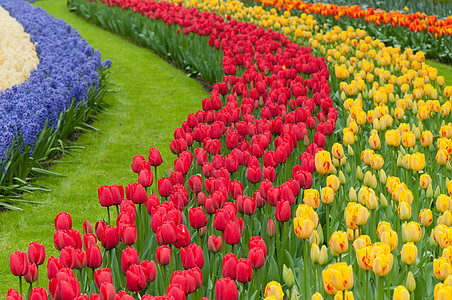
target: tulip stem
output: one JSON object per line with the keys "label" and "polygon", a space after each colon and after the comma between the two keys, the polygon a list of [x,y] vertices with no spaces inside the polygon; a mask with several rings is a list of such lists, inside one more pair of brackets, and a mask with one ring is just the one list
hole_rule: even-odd
{"label": "tulip stem", "polygon": [[109,225],[111,225],[111,221],[110,214],[109,206],[107,206],[108,220]]}
{"label": "tulip stem", "polygon": [[22,276],[19,276],[19,287],[20,295],[23,296],[22,287]]}
{"label": "tulip stem", "polygon": [[326,232],[327,234],[326,239],[328,242],[330,235],[330,228],[329,223],[330,225],[329,214],[329,206],[330,205],[326,204]]}
{"label": "tulip stem", "polygon": [[304,242],[304,246],[303,244],[304,250],[304,266],[303,264],[304,272],[304,283],[305,299],[308,299],[308,286],[307,269],[307,261],[308,251],[307,249],[308,239],[305,239]]}
{"label": "tulip stem", "polygon": [[378,298],[379,300],[383,300],[384,298],[384,277],[378,277]]}
{"label": "tulip stem", "polygon": [[369,283],[368,276],[369,278],[369,273],[366,269],[364,272],[365,274],[364,289],[365,287],[365,299],[368,299],[368,289]]}

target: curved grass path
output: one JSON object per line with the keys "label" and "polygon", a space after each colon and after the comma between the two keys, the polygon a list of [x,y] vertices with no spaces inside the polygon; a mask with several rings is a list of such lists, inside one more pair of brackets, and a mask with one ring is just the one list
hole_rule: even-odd
{"label": "curved grass path", "polygon": [[[46,176],[40,179],[39,183],[50,187],[54,190],[49,193],[36,193],[26,199],[44,202],[44,205],[21,205],[22,211],[11,211],[0,213],[0,298],[5,298],[8,288],[18,288],[18,279],[11,274],[9,267],[9,254],[17,250],[26,251],[31,240],[46,244],[47,257],[58,254],[53,245],[54,217],[59,211],[65,211],[71,214],[74,228],[81,231],[83,221],[87,219],[93,223],[106,216],[106,210],[98,205],[97,188],[102,185],[121,184],[125,185],[136,180],[136,175],[130,169],[133,156],[141,154],[147,157],[149,148],[154,146],[160,149],[165,163],[159,168],[159,176],[176,157],[169,151],[169,143],[173,136],[174,129],[179,126],[189,113],[201,108],[201,99],[210,96],[197,81],[189,78],[181,71],[174,68],[147,49],[136,46],[123,39],[86,22],[70,12],[66,5],[66,0],[40,0],[36,4],[46,9],[57,18],[61,18],[78,29],[82,36],[95,48],[100,50],[104,59],[109,58],[113,61],[111,87],[116,92],[108,93],[104,99],[108,104],[106,112],[99,115],[100,120],[92,125],[101,131],[82,135],[76,144],[86,148],[63,158],[63,162],[52,168],[52,171],[65,175],[65,177]],[[46,269],[40,266],[40,286],[47,286]]]}

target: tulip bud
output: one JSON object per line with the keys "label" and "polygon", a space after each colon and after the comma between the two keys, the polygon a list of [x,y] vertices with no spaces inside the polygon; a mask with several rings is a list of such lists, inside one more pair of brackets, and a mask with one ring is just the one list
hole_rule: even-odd
{"label": "tulip bud", "polygon": [[380,193],[380,202],[383,208],[389,207],[388,206],[388,202],[386,198],[383,194],[384,193]]}
{"label": "tulip bud", "polygon": [[286,267],[285,263],[283,266],[283,278],[284,282],[289,289],[294,285],[295,281],[294,276],[292,270],[292,269]]}
{"label": "tulip bud", "polygon": [[345,169],[348,175],[349,174],[351,173],[351,168],[350,163],[346,163],[346,165]]}
{"label": "tulip bud", "polygon": [[338,174],[340,184],[345,185],[346,181],[346,179],[344,174],[341,169],[339,172],[339,176]]}
{"label": "tulip bud", "polygon": [[382,168],[379,172],[379,179],[380,183],[385,184],[386,184],[387,178],[387,176],[384,170]]}
{"label": "tulip bud", "polygon": [[372,185],[372,173],[369,171],[368,170],[365,174],[364,179],[364,185],[368,186],[369,187],[373,186]]}
{"label": "tulip bud", "polygon": [[403,157],[399,151],[399,154],[397,160],[397,167],[399,168],[403,166]]}
{"label": "tulip bud", "polygon": [[333,157],[332,160],[333,164],[336,168],[340,166],[340,160]]}
{"label": "tulip bud", "polygon": [[291,293],[291,295],[290,300],[299,300],[297,293],[295,289],[293,289]]}
{"label": "tulip bud", "polygon": [[327,247],[324,245],[323,245],[320,251],[320,255],[318,261],[321,266],[325,266],[328,261],[328,256]]}
{"label": "tulip bud", "polygon": [[413,292],[416,288],[416,282],[413,275],[411,271],[409,271],[407,276],[406,283],[406,288],[407,288],[409,292]]}
{"label": "tulip bud", "polygon": [[434,195],[433,192],[433,190],[432,185],[429,185],[426,191],[426,196],[428,199],[432,199]]}
{"label": "tulip bud", "polygon": [[340,165],[342,166],[346,164],[347,162],[347,160],[345,156],[341,158],[340,161]]}
{"label": "tulip bud", "polygon": [[349,194],[349,201],[352,202],[356,202],[357,200],[357,195],[355,189],[352,187],[350,187]]}
{"label": "tulip bud", "polygon": [[361,168],[359,167],[361,166],[357,166],[356,173],[356,178],[361,181],[362,181],[364,176]]}
{"label": "tulip bud", "polygon": [[319,223],[316,230],[318,233],[319,237],[319,241],[318,245],[322,245],[324,242],[323,228],[322,227],[320,223]]}
{"label": "tulip bud", "polygon": [[429,240],[429,243],[432,248],[436,248],[438,245],[435,240],[434,237],[434,231],[432,230]]}
{"label": "tulip bud", "polygon": [[347,148],[348,154],[350,157],[354,157],[354,151],[350,145],[349,144]]}
{"label": "tulip bud", "polygon": [[320,250],[319,246],[315,243],[314,242],[311,246],[311,250],[310,255],[311,259],[313,262],[314,263],[318,263],[319,261],[320,254]]}
{"label": "tulip bud", "polygon": [[[435,198],[436,198],[440,195],[441,191],[439,186],[439,184],[435,190],[434,197]],[[428,198],[428,195],[427,196]]]}
{"label": "tulip bud", "polygon": [[267,234],[269,237],[273,237],[274,236],[276,232],[275,225],[273,219],[269,219],[267,223],[267,231],[266,229]]}

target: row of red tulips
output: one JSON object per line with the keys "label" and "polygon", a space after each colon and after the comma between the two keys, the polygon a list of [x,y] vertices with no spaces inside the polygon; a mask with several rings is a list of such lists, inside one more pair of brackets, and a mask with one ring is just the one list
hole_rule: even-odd
{"label": "row of red tulips", "polygon": [[[227,21],[218,15],[167,3],[136,0],[103,0],[109,6],[119,6],[123,10],[129,9],[148,17],[150,22],[164,21],[168,26],[178,26],[178,34],[206,36],[204,47],[214,47],[224,52],[223,67],[225,74],[223,82],[213,84],[212,97],[203,100],[202,110],[190,115],[175,132],[169,149],[179,157],[174,161],[174,170],[157,180],[157,171],[162,159],[157,149],[152,148],[147,161],[141,154],[133,159],[132,171],[138,174],[138,182],[124,187],[115,185],[99,187],[99,203],[108,210],[108,220],[97,222],[94,229],[85,221],[83,236],[73,228],[70,215],[61,212],[55,219],[54,245],[60,252],[59,258],[50,257],[47,264],[50,296],[54,299],[118,299],[136,297],[154,299],[153,295],[167,295],[155,299],[185,299],[194,293],[196,299],[207,296],[218,299],[238,299],[238,295],[249,298],[274,295],[278,299],[282,298],[282,289],[278,282],[269,283],[264,291],[262,284],[282,277],[282,263],[294,260],[286,249],[291,217],[295,215],[296,204],[302,190],[312,187],[314,171],[327,174],[333,166],[323,147],[331,147],[337,114],[329,96],[328,69],[323,59],[312,57],[310,47],[302,47],[288,40],[281,34],[239,21]],[[37,265],[44,263],[45,251],[38,243],[32,243],[28,253],[39,252],[39,261],[18,251],[10,256],[12,273],[32,284],[37,278]],[[304,239],[309,238],[314,230],[310,222],[300,226],[295,234]],[[36,287],[29,291],[28,298],[47,299],[42,288]],[[20,299],[22,294],[11,290],[8,297]],[[299,281],[298,293],[310,296]],[[111,207],[116,207],[116,223],[111,217]],[[302,243],[294,242],[291,247],[300,248]],[[215,269],[222,262],[222,271]],[[305,208],[300,207],[297,217]]]}

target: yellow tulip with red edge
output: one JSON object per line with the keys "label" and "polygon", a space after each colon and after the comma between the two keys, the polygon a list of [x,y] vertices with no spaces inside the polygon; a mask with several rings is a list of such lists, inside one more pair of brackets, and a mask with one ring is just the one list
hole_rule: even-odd
{"label": "yellow tulip with red edge", "polygon": [[412,242],[417,242],[421,239],[422,235],[422,230],[419,223],[412,221],[407,224],[407,227],[410,233],[411,241]]}
{"label": "yellow tulip with red edge", "polygon": [[421,135],[421,145],[424,147],[429,147],[433,142],[433,135],[431,131],[427,130],[428,131],[423,131]]}
{"label": "yellow tulip with red edge", "polygon": [[411,265],[415,263],[418,255],[418,250],[416,245],[412,242],[407,242],[409,243],[404,244],[401,250],[401,259],[403,263],[407,265]]}
{"label": "yellow tulip with red edge", "polygon": [[450,160],[450,156],[446,150],[442,149],[439,149],[436,156],[437,163],[440,165],[446,165]]}
{"label": "yellow tulip with red edge", "polygon": [[360,248],[356,250],[356,259],[359,267],[363,270],[371,270],[372,268],[372,252],[373,246],[369,245],[370,246],[363,246]]}
{"label": "yellow tulip with red edge", "polygon": [[338,143],[334,143],[332,147],[332,154],[334,158],[338,159],[342,159],[344,156],[345,155],[344,150],[342,144]]}
{"label": "yellow tulip with red edge", "polygon": [[436,209],[440,212],[442,213],[446,211],[446,210],[450,210],[450,204],[451,200],[450,197],[444,194],[440,194],[437,198],[436,203]]}
{"label": "yellow tulip with red edge", "polygon": [[334,287],[338,290],[348,290],[352,288],[354,283],[353,270],[352,266],[346,265],[348,264],[344,262],[340,262],[332,265],[329,265],[328,268],[330,268],[331,266],[332,272],[332,283]]}
{"label": "yellow tulip with red edge", "polygon": [[355,250],[356,251],[361,248],[363,247],[370,246],[372,245],[370,237],[367,235],[359,235],[355,240],[352,245]]}
{"label": "yellow tulip with red edge", "polygon": [[411,207],[409,203],[405,201],[400,201],[398,207],[398,214],[400,219],[403,220],[407,220],[411,218]]}
{"label": "yellow tulip with red edge", "polygon": [[386,231],[392,230],[391,224],[385,221],[380,221],[377,226],[377,234],[380,239],[381,239],[381,234]]}
{"label": "yellow tulip with red edge", "polygon": [[317,214],[312,207],[306,204],[302,204],[298,206],[296,212],[296,217],[300,217],[304,219],[311,219],[316,227],[317,227],[319,220],[319,219]]}
{"label": "yellow tulip with red edge", "polygon": [[275,281],[270,281],[266,286],[264,294],[264,297],[275,297],[275,299],[279,300],[283,300],[284,298],[284,293],[282,289],[281,284]]}
{"label": "yellow tulip with red edge", "polygon": [[309,239],[312,234],[315,228],[315,226],[314,222],[310,219],[298,217],[295,217],[293,223],[294,221],[294,229],[295,233],[299,238],[304,239]]}
{"label": "yellow tulip with red edge", "polygon": [[433,265],[434,276],[438,279],[438,280],[443,281],[452,273],[452,267],[450,263],[447,258],[443,257],[439,257],[439,258],[434,260]]}
{"label": "yellow tulip with red edge", "polygon": [[384,231],[381,235],[380,240],[381,238],[381,242],[389,246],[391,252],[395,250],[397,248],[398,244],[398,236],[396,231],[392,230],[387,230],[389,231]]}
{"label": "yellow tulip with red edge", "polygon": [[338,291],[336,295],[334,296],[334,300],[354,300],[354,296],[352,291]]}
{"label": "yellow tulip with red edge", "polygon": [[373,150],[368,149],[364,149],[361,153],[361,159],[364,164],[369,165],[371,164],[371,157],[375,154]]}
{"label": "yellow tulip with red edge", "polygon": [[331,187],[334,191],[335,192],[337,192],[340,186],[340,179],[335,175],[329,175],[327,178],[327,186]]}
{"label": "yellow tulip with red edge", "polygon": [[413,171],[417,172],[424,169],[425,165],[425,155],[418,152],[410,156],[410,167]]}
{"label": "yellow tulip with red edge", "polygon": [[320,204],[320,198],[319,191],[315,189],[306,189],[303,194],[303,202],[308,205],[314,209],[316,209]]}
{"label": "yellow tulip with red edge", "polygon": [[414,146],[416,140],[415,137],[414,133],[410,131],[406,132],[405,131],[402,135],[402,145],[407,148],[410,148]]}
{"label": "yellow tulip with red edge", "polygon": [[372,269],[375,274],[376,275],[380,277],[387,275],[391,270],[393,265],[393,256],[390,252],[390,254],[380,253],[382,254],[377,254],[373,260],[372,267]]}
{"label": "yellow tulip with red edge", "polygon": [[345,232],[341,231],[335,231],[331,236],[329,241],[330,249],[333,253],[337,254],[341,254],[347,251],[348,249],[348,242],[347,235]]}
{"label": "yellow tulip with red edge", "polygon": [[316,293],[312,295],[311,300],[324,300],[323,296],[318,292],[316,292]]}
{"label": "yellow tulip with red edge", "polygon": [[331,157],[329,152],[324,150],[320,150],[322,151],[318,151],[315,155],[315,165],[317,172],[323,175],[329,174],[331,172],[332,168],[332,164]]}
{"label": "yellow tulip with red edge", "polygon": [[378,154],[375,154],[371,156],[371,164],[370,164],[372,169],[377,171],[381,169],[383,167],[384,161],[383,157],[382,156]]}
{"label": "yellow tulip with red edge", "polygon": [[425,190],[432,184],[432,178],[426,173],[425,173],[420,176],[420,181],[419,183],[421,188]]}
{"label": "yellow tulip with red edge", "polygon": [[334,190],[330,187],[327,186],[327,187],[322,188],[321,193],[321,199],[322,203],[327,204],[327,205],[332,203],[334,199],[335,194]]}
{"label": "yellow tulip with red edge", "polygon": [[331,267],[333,265],[329,265],[327,269],[322,271],[322,279],[325,291],[329,294],[331,295],[335,295],[338,291],[333,284],[332,279],[333,273]]}

